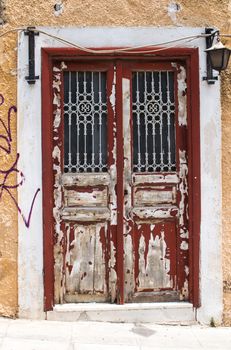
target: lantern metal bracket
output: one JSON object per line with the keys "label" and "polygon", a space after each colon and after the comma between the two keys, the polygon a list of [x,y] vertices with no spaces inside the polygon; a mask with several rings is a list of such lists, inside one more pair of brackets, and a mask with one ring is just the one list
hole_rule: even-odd
{"label": "lantern metal bracket", "polygon": [[28,35],[28,65],[29,75],[24,78],[27,80],[28,84],[35,84],[36,80],[38,80],[40,76],[36,76],[35,73],[35,36],[38,36],[39,34],[40,33],[35,31],[36,28],[34,27],[27,27],[27,29],[24,33],[27,37]]}
{"label": "lantern metal bracket", "polygon": [[[208,54],[206,59],[207,61],[207,76],[202,78],[204,79],[202,80],[206,80],[208,84],[213,84],[218,80],[218,76],[214,76],[213,73],[213,71],[209,57],[208,58]],[[212,46],[215,35],[219,34],[219,31],[214,29],[215,28],[205,28],[205,34],[209,34],[208,35],[206,38],[206,49],[210,48]]]}

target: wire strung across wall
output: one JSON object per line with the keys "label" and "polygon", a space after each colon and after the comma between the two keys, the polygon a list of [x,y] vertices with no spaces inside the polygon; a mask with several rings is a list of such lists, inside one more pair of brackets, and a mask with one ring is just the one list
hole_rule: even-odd
{"label": "wire strung across wall", "polygon": [[[197,39],[201,38],[205,38],[213,34],[202,34],[182,37],[168,41],[156,44],[151,43],[151,44],[128,47],[113,49],[108,49],[100,50],[87,48],[78,44],[69,41],[59,36],[54,35],[47,32],[43,30],[34,28],[33,30],[58,41],[62,43],[90,54],[102,54],[125,53],[130,54],[139,53],[149,53],[158,52],[172,48],[177,46],[183,42],[190,42]],[[0,38],[14,32],[25,31],[28,29],[26,28],[14,28],[0,34]],[[231,34],[219,34],[220,37],[227,37],[227,38],[231,37]],[[166,47],[160,47],[164,45]],[[145,48],[149,48],[146,51]],[[134,51],[138,49],[140,51]]]}

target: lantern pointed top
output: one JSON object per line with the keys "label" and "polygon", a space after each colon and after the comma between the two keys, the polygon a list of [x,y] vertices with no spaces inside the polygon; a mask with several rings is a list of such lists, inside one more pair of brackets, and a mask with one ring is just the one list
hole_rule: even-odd
{"label": "lantern pointed top", "polygon": [[221,43],[223,42],[219,41],[218,42],[214,44],[209,48],[204,51],[207,52],[213,50],[225,49],[226,47]]}

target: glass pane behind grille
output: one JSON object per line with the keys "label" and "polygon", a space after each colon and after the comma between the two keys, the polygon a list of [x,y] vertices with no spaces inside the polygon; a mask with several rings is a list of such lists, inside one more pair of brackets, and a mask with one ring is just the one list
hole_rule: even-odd
{"label": "glass pane behind grille", "polygon": [[153,72],[134,72],[132,81],[133,91],[133,172],[170,172],[176,170],[175,141],[175,113],[174,90],[174,73],[169,71],[158,71]]}
{"label": "glass pane behind grille", "polygon": [[107,107],[106,84],[106,72],[91,72],[87,71],[81,72],[68,71],[70,72],[64,72],[64,172],[107,172]]}

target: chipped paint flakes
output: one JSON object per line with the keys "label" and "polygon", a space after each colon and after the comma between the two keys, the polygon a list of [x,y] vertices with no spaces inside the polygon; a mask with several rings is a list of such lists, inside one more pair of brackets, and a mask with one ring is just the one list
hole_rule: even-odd
{"label": "chipped paint flakes", "polygon": [[112,109],[115,114],[115,100],[116,92],[115,94],[116,82],[116,72],[114,72],[114,76],[112,85],[112,89],[110,94],[109,99],[111,106]]}
{"label": "chipped paint flakes", "polygon": [[163,207],[160,206],[156,207],[148,207],[142,208],[144,207],[138,208],[133,208],[133,215],[139,219],[149,219],[149,221],[152,219],[158,219],[171,218],[178,215],[178,208],[175,206],[167,207],[161,206]]}
{"label": "chipped paint flakes", "polygon": [[134,292],[134,262],[133,247],[132,238],[130,234],[127,234],[124,238],[124,263],[125,267],[124,276],[124,288],[125,300],[128,301],[132,296]]}
{"label": "chipped paint flakes", "polygon": [[[55,89],[59,92],[60,92],[61,84],[61,78],[60,73],[56,73],[58,74],[54,74],[54,79],[52,85],[53,89]],[[58,105],[60,105],[59,103]]]}
{"label": "chipped paint flakes", "polygon": [[181,289],[180,296],[180,300],[188,300],[189,296],[188,280],[186,279],[184,282],[183,288]]}
{"label": "chipped paint flakes", "polygon": [[59,127],[61,120],[61,110],[59,109],[57,109],[54,116],[54,120],[53,124],[54,122],[54,127],[57,128]]}
{"label": "chipped paint flakes", "polygon": [[189,238],[189,233],[187,229],[180,228],[180,236],[183,240],[184,238],[187,239]]}
{"label": "chipped paint flakes", "polygon": [[186,241],[182,241],[180,247],[181,250],[188,250],[188,243]]}
{"label": "chipped paint flakes", "polygon": [[131,220],[131,210],[132,206],[131,199],[131,195],[132,191],[131,186],[131,180],[132,176],[131,171],[131,141],[130,118],[130,113],[131,109],[130,102],[130,80],[126,78],[122,78],[123,108],[123,129],[124,151],[124,174],[123,178],[124,184],[124,210],[123,214],[124,222],[124,289],[125,301],[129,301],[132,297],[134,292],[135,283],[134,278],[134,256],[132,235],[131,229],[132,225]]}
{"label": "chipped paint flakes", "polygon": [[[188,262],[188,255],[189,245],[188,241],[189,237],[188,224],[188,167],[187,163],[186,150],[179,150],[179,157],[180,165],[179,176],[180,180],[179,187],[180,194],[179,211],[179,219],[180,241],[181,259],[182,263]],[[180,300],[188,300],[188,283],[189,269],[187,265],[185,265],[184,272],[184,283],[182,288],[180,292]]]}
{"label": "chipped paint flakes", "polygon": [[56,145],[53,150],[52,155],[52,156],[54,160],[57,159],[59,164],[60,162],[60,152],[61,154],[59,147]]}
{"label": "chipped paint flakes", "polygon": [[83,186],[81,187],[88,186],[109,185],[110,183],[110,177],[108,173],[98,174],[100,173],[83,173],[85,174],[79,173],[80,174],[72,173],[65,173],[63,174],[62,175],[62,185],[66,187],[77,186]]}
{"label": "chipped paint flakes", "polygon": [[[63,256],[64,248],[63,244],[64,240],[64,233],[62,229],[61,213],[62,203],[62,190],[60,182],[61,174],[61,153],[56,140],[55,139],[55,144],[52,152],[52,156],[54,161],[53,165],[54,177],[54,202],[53,215],[55,222],[54,222],[56,242],[54,246],[54,271],[55,287],[54,291],[55,297],[55,303],[63,303],[64,300],[63,297],[65,293],[65,276],[63,272],[63,265],[64,261]],[[60,86],[61,82],[60,69],[57,67],[53,67],[54,76],[53,77],[53,91],[54,95],[53,102],[54,113],[53,132],[57,134],[61,116],[60,101]]]}
{"label": "chipped paint flakes", "polygon": [[189,267],[187,266],[185,266],[185,273],[187,277],[189,274]]}
{"label": "chipped paint flakes", "polygon": [[109,294],[111,298],[111,302],[114,302],[116,298],[116,294],[117,288],[116,290],[117,285],[117,281],[116,264],[116,250],[113,242],[111,240],[110,245],[110,251],[109,270]]}
{"label": "chipped paint flakes", "polygon": [[156,235],[155,238],[153,233],[150,233],[150,238],[148,244],[148,252],[145,260],[146,243],[143,235],[141,235],[139,243],[139,273],[138,280],[139,290],[150,289],[171,288],[172,284],[171,279],[169,274],[170,270],[170,259],[166,258],[166,253],[167,245],[164,238],[164,231],[161,231],[160,235]]}
{"label": "chipped paint flakes", "polygon": [[87,190],[85,191],[81,191],[76,188],[75,190],[69,189],[64,189],[64,198],[65,206],[81,206],[85,207],[90,205],[94,207],[97,206],[102,207],[106,207],[108,202],[107,188],[106,187],[102,189],[98,188],[92,188],[92,191],[88,192]]}
{"label": "chipped paint flakes", "polygon": [[176,63],[172,63],[172,66],[176,68],[177,70],[177,74],[178,94],[178,120],[179,126],[186,126],[187,124],[187,90],[186,75],[186,71],[185,67],[177,65]]}
{"label": "chipped paint flakes", "polygon": [[108,208],[93,207],[64,207],[61,212],[62,219],[74,222],[99,222],[106,221],[110,219],[110,212]]}
{"label": "chipped paint flakes", "polygon": [[62,70],[67,69],[67,66],[63,60],[61,63],[61,68]]}
{"label": "chipped paint flakes", "polygon": [[111,165],[109,170],[111,181],[111,183],[109,187],[109,198],[110,196],[109,202],[109,206],[111,214],[111,225],[117,225],[117,201],[116,188],[117,174],[116,165],[114,164],[112,165]]}
{"label": "chipped paint flakes", "polygon": [[[109,206],[111,214],[111,225],[117,225],[117,198],[116,189],[117,179],[116,158],[117,147],[116,140],[116,124],[114,120],[113,125],[113,146],[111,151],[112,155],[113,164],[110,165],[109,172],[110,176],[109,195]],[[115,117],[115,99],[116,93],[115,89],[116,83],[116,67],[114,67],[114,75],[113,79],[111,92],[109,97],[109,101]]]}
{"label": "chipped paint flakes", "polygon": [[124,150],[124,204],[125,202],[124,209],[124,221],[130,221],[131,205],[131,195],[132,191],[131,186],[131,176],[132,178],[131,171],[131,141],[130,118],[130,80],[125,78],[122,79],[123,102],[123,128]]}
{"label": "chipped paint flakes", "polygon": [[167,190],[163,187],[158,187],[153,188],[149,187],[150,188],[140,187],[136,187],[138,188],[134,188],[134,204],[135,206],[139,206],[144,205],[144,206],[165,203],[175,203],[176,201],[176,192],[175,187],[170,188],[172,189]]}
{"label": "chipped paint flakes", "polygon": [[179,183],[179,179],[177,175],[178,174],[159,174],[145,175],[145,179],[144,176],[144,175],[137,174],[133,174],[133,182],[135,185],[139,185],[139,184],[143,185],[144,183],[147,184],[169,184],[167,183],[175,184]]}
{"label": "chipped paint flakes", "polygon": [[180,149],[179,151],[180,167],[179,178],[180,176],[180,181],[179,188],[181,195],[181,197],[179,205],[179,223],[181,227],[185,229],[184,224],[185,218],[184,220],[184,215],[187,208],[185,207],[186,205],[188,194],[188,184],[187,182],[188,168],[186,160],[186,154],[185,150],[181,151]]}
{"label": "chipped paint flakes", "polygon": [[54,66],[53,68],[53,72],[60,72],[61,71],[59,67]]}
{"label": "chipped paint flakes", "polygon": [[[58,72],[54,74],[53,81],[53,85],[52,83],[53,89],[53,94],[54,92],[53,99],[53,106],[57,108],[54,111],[54,119],[53,123],[54,131],[57,131],[58,126],[59,127],[61,120],[61,107],[60,109],[61,103],[61,98],[60,94],[61,84],[61,77],[60,70],[58,70]],[[53,68],[53,69],[54,70],[56,67]]]}

